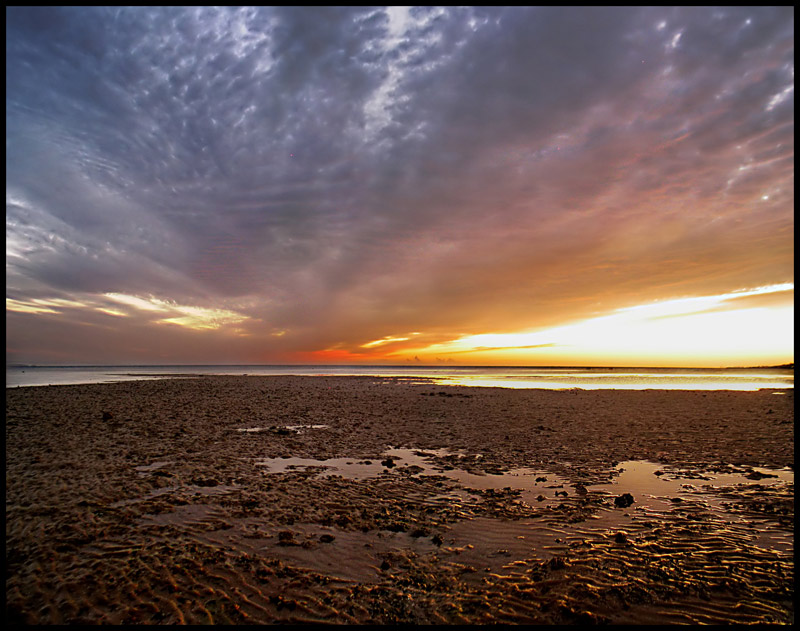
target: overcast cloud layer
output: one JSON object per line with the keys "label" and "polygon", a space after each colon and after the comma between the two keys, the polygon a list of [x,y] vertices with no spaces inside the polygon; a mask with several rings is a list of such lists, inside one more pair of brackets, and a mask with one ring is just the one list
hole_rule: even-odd
{"label": "overcast cloud layer", "polygon": [[7,8],[7,240],[8,360],[45,362],[238,362],[311,361],[318,350],[369,353],[368,341],[416,336],[415,343],[550,326],[657,299],[716,294],[793,281],[793,8],[418,8],[407,11],[370,8],[152,8]]}

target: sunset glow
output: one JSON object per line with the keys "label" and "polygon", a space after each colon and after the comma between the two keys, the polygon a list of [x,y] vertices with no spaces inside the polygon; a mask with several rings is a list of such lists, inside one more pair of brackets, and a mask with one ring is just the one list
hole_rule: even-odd
{"label": "sunset glow", "polygon": [[6,266],[7,361],[13,363],[166,364],[369,364],[737,366],[791,363],[793,358],[794,186],[793,135],[793,8],[787,7],[14,7],[7,9]]}
{"label": "sunset glow", "polygon": [[[723,295],[672,300],[622,309],[610,314],[559,327],[530,332],[473,335],[411,351],[442,356],[460,355],[460,363],[512,365],[686,366],[777,365],[793,355],[793,286],[784,284]],[[783,305],[737,307],[735,302],[747,296],[774,296]]]}

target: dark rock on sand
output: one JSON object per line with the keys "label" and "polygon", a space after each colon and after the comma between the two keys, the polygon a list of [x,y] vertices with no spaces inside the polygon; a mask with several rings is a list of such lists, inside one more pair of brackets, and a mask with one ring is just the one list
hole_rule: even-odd
{"label": "dark rock on sand", "polygon": [[626,508],[633,504],[634,500],[633,496],[629,493],[625,493],[615,498],[614,502],[617,507]]}
{"label": "dark rock on sand", "polygon": [[757,471],[753,471],[743,476],[752,480],[758,480],[768,478],[777,478],[778,476],[774,474],[770,474],[762,473]]}

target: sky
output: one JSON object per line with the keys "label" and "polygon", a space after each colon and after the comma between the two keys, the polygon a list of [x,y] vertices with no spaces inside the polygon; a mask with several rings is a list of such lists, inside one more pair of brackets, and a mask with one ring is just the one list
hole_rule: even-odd
{"label": "sky", "polygon": [[794,11],[792,7],[171,7],[19,7],[6,9],[6,362],[49,364],[392,364],[677,366],[764,365],[793,362]]}

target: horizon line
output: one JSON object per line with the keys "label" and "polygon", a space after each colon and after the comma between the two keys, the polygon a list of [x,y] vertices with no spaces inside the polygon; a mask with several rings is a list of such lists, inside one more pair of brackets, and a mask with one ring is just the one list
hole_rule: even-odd
{"label": "horizon line", "polygon": [[7,363],[6,368],[113,368],[122,367],[126,368],[173,367],[287,367],[363,368],[475,368],[534,368],[543,369],[562,368],[585,369],[652,369],[657,368],[706,370],[707,369],[794,369],[794,362],[787,362],[782,364],[762,365],[690,366],[660,365],[540,365],[534,364],[522,365],[468,364],[438,363],[407,363],[398,364],[336,364],[314,363],[264,364],[243,364],[239,363],[209,364],[202,363],[196,364],[182,363],[160,364],[156,363],[128,364],[46,364],[24,363]]}

